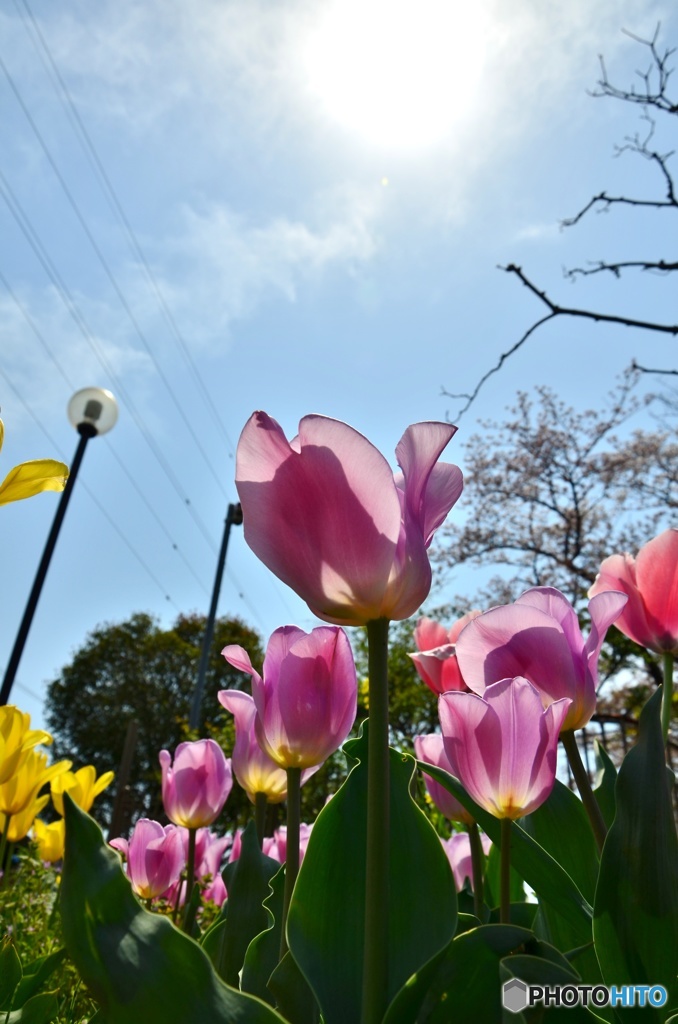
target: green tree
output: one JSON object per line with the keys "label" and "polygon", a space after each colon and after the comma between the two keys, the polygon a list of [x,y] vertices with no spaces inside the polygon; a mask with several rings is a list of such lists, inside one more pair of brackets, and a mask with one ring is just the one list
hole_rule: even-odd
{"label": "green tree", "polygon": [[[185,739],[215,735],[230,755],[234,737],[232,718],[216,699],[219,689],[242,688],[245,677],[227,664],[219,652],[228,644],[240,644],[251,652],[254,662],[262,660],[261,642],[258,634],[236,618],[221,618],[216,620],[206,677],[201,719],[196,733],[190,736],[187,724],[197,675],[206,620],[202,615],[180,615],[170,629],[164,629],[148,614],[136,613],[122,623],[101,625],[89,634],[71,662],[48,687],[46,707],[48,725],[55,739],[55,757],[70,757],[76,766],[93,763],[99,772],[118,771],[129,723],[137,722],[137,735],[128,789],[128,816],[163,817],[158,754],[162,748],[172,751]],[[245,816],[247,799],[236,784],[226,806],[229,817]],[[97,800],[98,818],[103,821],[110,814],[116,790],[116,782]]]}

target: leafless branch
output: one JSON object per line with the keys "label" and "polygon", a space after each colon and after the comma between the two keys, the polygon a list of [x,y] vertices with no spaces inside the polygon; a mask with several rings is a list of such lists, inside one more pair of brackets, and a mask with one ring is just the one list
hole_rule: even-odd
{"label": "leafless branch", "polygon": [[[597,89],[590,94],[595,97],[608,97],[641,105],[654,107],[666,113],[673,114],[678,113],[678,103],[669,98],[667,91],[673,68],[669,68],[669,61],[675,52],[675,48],[666,48],[662,54],[657,48],[657,42],[661,26],[658,23],[652,40],[646,40],[626,30],[622,30],[627,36],[650,50],[652,61],[647,71],[636,71],[643,85],[642,91],[637,92],[634,84],[628,89],[621,89],[610,82],[603,56],[599,55],[601,74]],[[656,78],[656,87],[652,84]]]}
{"label": "leafless branch", "polygon": [[631,365],[633,370],[636,370],[643,373],[669,375],[678,375],[678,369],[653,369],[644,367],[640,365],[634,360],[633,360]]}
{"label": "leafless branch", "polygon": [[626,269],[639,269],[643,271],[657,272],[659,274],[667,274],[678,270],[678,262],[668,262],[664,260],[657,261],[629,261],[610,263],[603,261],[597,261],[586,268],[571,268],[564,271],[566,277],[572,279],[578,276],[591,276],[603,272],[611,272],[616,278],[621,278],[621,272]]}

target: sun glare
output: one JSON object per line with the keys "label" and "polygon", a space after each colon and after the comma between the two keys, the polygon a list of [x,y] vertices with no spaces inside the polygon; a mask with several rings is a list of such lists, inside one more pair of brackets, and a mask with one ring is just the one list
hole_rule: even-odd
{"label": "sun glare", "polygon": [[303,58],[308,85],[329,114],[349,130],[378,146],[403,149],[422,148],[442,140],[472,105],[477,82],[482,70],[483,33],[476,5],[458,0],[332,0],[306,41]]}

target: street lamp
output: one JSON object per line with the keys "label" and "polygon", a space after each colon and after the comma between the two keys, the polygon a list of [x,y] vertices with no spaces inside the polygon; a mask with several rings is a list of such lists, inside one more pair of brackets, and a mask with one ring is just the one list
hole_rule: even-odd
{"label": "street lamp", "polygon": [[69,420],[80,436],[67,481],[60,500],[11,655],[0,692],[0,706],[8,703],[12,686],[55,545],[88,440],[93,437],[107,432],[115,425],[118,415],[118,406],[113,394],[108,390],[91,387],[79,390],[70,399],[67,410]]}

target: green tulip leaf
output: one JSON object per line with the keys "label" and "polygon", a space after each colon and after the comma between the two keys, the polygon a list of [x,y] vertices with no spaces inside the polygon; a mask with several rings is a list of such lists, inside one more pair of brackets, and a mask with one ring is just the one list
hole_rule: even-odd
{"label": "green tulip leaf", "polygon": [[0,950],[0,1011],[6,1011],[10,1009],[13,1003],[15,993],[22,979],[22,970],[20,960],[10,936],[6,936],[3,940]]}
{"label": "green tulip leaf", "polygon": [[34,996],[25,1003],[22,1007],[2,1016],[2,1024],[49,1024],[56,1019],[58,1011],[58,1000],[55,992],[49,992]]}
{"label": "green tulip leaf", "polygon": [[520,949],[534,937],[528,930],[511,925],[492,925],[479,927],[455,937],[441,956],[418,972],[395,998],[384,1019],[384,1024],[458,1024],[501,1024],[502,1014],[499,966],[503,957]]}
{"label": "green tulip leaf", "polygon": [[268,986],[271,992],[275,996],[277,1008],[290,1024],[318,1024],[319,1018],[319,1008],[313,993],[299,968],[290,951],[288,951],[269,979]]}
{"label": "green tulip leaf", "polygon": [[608,830],[614,820],[615,812],[615,792],[617,777],[617,771],[610,757],[602,743],[596,742],[596,785],[593,790]]}
{"label": "green tulip leaf", "polygon": [[628,753],[619,771],[616,790],[616,815],[603,849],[594,913],[593,931],[597,954],[606,984],[661,984],[669,991],[669,1000],[664,1008],[627,1008],[619,1016],[625,1020],[663,1020],[678,1007],[678,840],[673,812],[660,718],[662,694],[660,688],[647,702],[640,717],[637,743]]}
{"label": "green tulip leaf", "polygon": [[[511,865],[534,890],[541,901],[546,902],[570,924],[579,938],[576,945],[584,945],[591,937],[592,908],[564,868],[523,829],[515,822],[511,822]],[[418,762],[419,767],[446,788],[473,816],[495,845],[501,848],[501,830],[500,821],[473,801],[459,781],[443,769],[423,762]]]}
{"label": "green tulip leaf", "polygon": [[[291,901],[287,929],[290,950],[318,999],[325,1024],[353,1024],[361,1019],[364,931],[367,788],[367,731],[364,727],[361,737],[344,745],[351,769],[347,780],[322,810],[314,826]],[[389,1002],[415,972],[447,945],[455,932],[457,907],[453,876],[442,845],[431,824],[409,795],[415,765],[413,757],[390,751],[390,808],[391,830],[389,873],[391,900],[388,933]]]}
{"label": "green tulip leaf", "polygon": [[100,1005],[105,1024],[205,1024],[281,1024],[282,1019],[272,1008],[256,998],[230,988],[217,976],[205,952],[190,938],[177,930],[166,917],[142,909],[123,873],[118,855],[105,845],[100,827],[65,794],[66,848],[60,898],[64,936],[67,949],[88,989]]}
{"label": "green tulip leaf", "polygon": [[[568,788],[557,780],[547,801],[523,820],[523,827],[567,872],[587,900],[592,904],[597,883],[599,862],[597,846],[582,801]],[[586,947],[577,958],[577,969],[586,983],[602,984],[602,976],[592,943],[591,923],[585,930],[565,919],[547,901],[542,901],[535,927],[536,932],[562,951],[567,951],[580,947]]]}
{"label": "green tulip leaf", "polygon": [[50,954],[36,959],[24,967],[22,979],[18,987],[15,999],[15,1005],[21,1006],[37,993],[47,979],[62,962],[66,956],[66,949],[60,949]]}
{"label": "green tulip leaf", "polygon": [[[510,955],[502,960],[499,971],[502,988],[507,981],[515,977],[529,986],[547,987],[577,985],[581,983],[580,977],[569,967],[567,962],[551,947],[544,943],[539,943],[532,954],[522,953]],[[539,1024],[543,1021],[547,1024],[592,1024],[597,1021],[606,1024],[605,1020],[598,1015],[592,1008],[580,1005],[568,1006],[543,1005],[539,1003],[531,1008],[527,1008],[519,1014],[510,1014],[510,1019],[521,1024]]]}
{"label": "green tulip leaf", "polygon": [[254,822],[250,820],[242,835],[242,844],[240,857],[228,865],[223,872],[228,898],[219,919],[205,936],[202,944],[220,977],[228,984],[234,987],[239,987],[239,976],[249,944],[255,937],[269,927],[269,915],[262,905],[271,893],[270,880],[280,869],[280,863],[262,854],[258,841]]}
{"label": "green tulip leaf", "polygon": [[282,865],[270,882],[270,892],[263,904],[268,916],[268,928],[259,933],[250,943],[247,949],[241,977],[241,989],[254,995],[275,1006],[275,999],[268,987],[268,981],[280,960],[281,932],[280,922],[282,915],[285,873]]}

